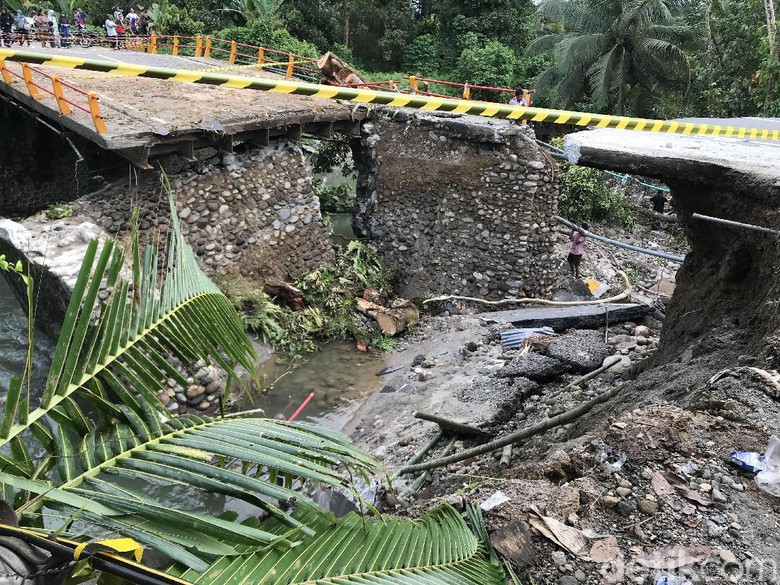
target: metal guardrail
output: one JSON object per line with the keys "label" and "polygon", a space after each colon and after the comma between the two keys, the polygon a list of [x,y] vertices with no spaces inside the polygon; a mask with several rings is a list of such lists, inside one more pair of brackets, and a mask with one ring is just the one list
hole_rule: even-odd
{"label": "metal guardrail", "polygon": [[[0,58],[0,75],[4,83],[11,84],[21,81],[25,84],[30,97],[36,100],[44,99],[47,95],[54,97],[61,115],[66,116],[72,116],[74,108],[90,115],[96,131],[102,134],[108,131],[105,121],[101,114],[98,95],[94,92],[88,92],[62,80],[57,76],[46,73],[24,62],[20,63],[20,72],[15,72],[6,65],[4,60]],[[65,88],[83,97],[80,102],[65,96]],[[49,84],[44,85],[40,78],[45,79]]]}

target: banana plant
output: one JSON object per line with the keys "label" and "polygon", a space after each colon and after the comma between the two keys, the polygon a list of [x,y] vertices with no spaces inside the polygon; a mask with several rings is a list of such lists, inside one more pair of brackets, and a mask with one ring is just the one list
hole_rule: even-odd
{"label": "banana plant", "polygon": [[[29,369],[10,383],[0,429],[0,484],[3,499],[12,503],[22,525],[120,533],[191,567],[205,569],[215,556],[242,554],[270,546],[289,548],[314,531],[281,508],[294,506],[332,522],[334,518],[297,489],[306,481],[353,491],[352,479],[370,480],[380,469],[371,457],[352,446],[343,435],[309,426],[244,415],[219,418],[191,415],[172,418],[156,397],[169,378],[187,386],[186,377],[169,363],[172,356],[189,365],[201,360],[218,364],[231,375],[237,365],[252,373],[254,351],[230,302],[199,268],[192,250],[183,239],[171,198],[172,227],[164,256],[151,244],[141,253],[135,233],[128,253],[114,240],[90,243],[73,290],[47,380],[38,394],[31,387]],[[241,499],[257,507],[259,514],[276,518],[289,529],[283,535],[173,507],[128,484],[127,479],[171,486],[182,486]]]}

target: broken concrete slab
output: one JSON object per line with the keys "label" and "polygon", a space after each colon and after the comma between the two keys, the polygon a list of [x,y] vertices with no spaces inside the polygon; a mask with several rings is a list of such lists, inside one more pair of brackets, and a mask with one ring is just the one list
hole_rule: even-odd
{"label": "broken concrete slab", "polygon": [[596,305],[583,305],[521,309],[488,313],[482,317],[484,321],[491,323],[509,323],[517,327],[550,327],[557,332],[572,328],[586,329],[598,327],[604,324],[608,317],[609,323],[613,323],[638,320],[653,312],[652,308],[644,304],[632,303],[605,303]]}
{"label": "broken concrete slab", "polygon": [[526,378],[505,379],[491,378],[486,378],[482,381],[460,388],[448,400],[442,401],[430,407],[434,414],[459,422],[484,429],[489,429],[496,425],[502,424],[513,418],[520,408],[525,398],[539,391],[539,386],[534,382]]}
{"label": "broken concrete slab", "polygon": [[547,356],[568,365],[574,372],[587,373],[600,367],[604,361],[610,354],[610,350],[601,332],[590,330],[576,330],[552,341],[548,347]]}
{"label": "broken concrete slab", "polygon": [[527,352],[514,358],[506,365],[496,373],[497,378],[505,378],[524,377],[540,383],[545,383],[553,380],[567,372],[569,368],[565,364],[558,360],[551,357],[531,352]]}

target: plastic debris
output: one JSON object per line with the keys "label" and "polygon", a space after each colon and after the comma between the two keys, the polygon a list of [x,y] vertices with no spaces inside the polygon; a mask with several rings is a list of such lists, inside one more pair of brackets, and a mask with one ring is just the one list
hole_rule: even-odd
{"label": "plastic debris", "polygon": [[618,460],[611,464],[611,465],[615,470],[619,470],[623,467],[627,460],[627,456],[623,453],[619,458]]}
{"label": "plastic debris", "polygon": [[689,461],[689,462],[679,467],[679,471],[683,473],[688,476],[694,476],[699,470],[699,466],[694,463]]}
{"label": "plastic debris", "polygon": [[511,500],[505,493],[501,491],[497,491],[486,500],[480,504],[480,508],[484,511],[489,511]]}
{"label": "plastic debris", "polygon": [[780,438],[773,435],[770,439],[765,455],[765,468],[756,475],[755,480],[758,487],[767,493],[780,498]]}
{"label": "plastic debris", "polygon": [[526,328],[505,330],[501,332],[501,344],[504,349],[512,349],[521,347],[526,339],[530,336],[536,334],[549,335],[553,335],[554,331],[549,327],[543,327],[539,328]]}
{"label": "plastic debris", "polygon": [[731,462],[742,469],[753,473],[757,473],[763,470],[765,466],[765,459],[763,455],[757,452],[733,451],[730,455]]}
{"label": "plastic debris", "polygon": [[664,574],[656,577],[655,585],[692,585],[692,583],[688,580],[678,576],[668,574]]}

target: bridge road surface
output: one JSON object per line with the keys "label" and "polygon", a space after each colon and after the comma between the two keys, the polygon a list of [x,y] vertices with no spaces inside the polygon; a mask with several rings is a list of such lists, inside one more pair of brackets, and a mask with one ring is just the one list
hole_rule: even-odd
{"label": "bridge road surface", "polygon": [[[90,115],[75,108],[71,116],[62,116],[53,97],[47,94],[43,99],[35,100],[30,97],[24,83],[19,79],[11,85],[0,82],[0,91],[47,118],[107,149],[116,151],[140,166],[146,166],[149,156],[178,151],[186,155],[194,147],[217,143],[224,151],[232,147],[232,140],[251,139],[262,144],[275,135],[300,136],[301,131],[328,136],[333,128],[353,135],[359,130],[352,106],[325,99],[134,77],[126,77],[105,73],[33,65],[39,69],[87,92],[96,92],[100,99],[101,114],[109,131],[98,135]],[[61,49],[26,46],[20,50],[124,63],[191,70],[231,67],[225,60],[199,58],[97,48],[83,49],[74,47]],[[228,74],[283,79],[281,75],[249,67],[238,67],[224,71]],[[64,96],[82,106],[87,106],[87,97],[65,87]],[[51,81],[33,73],[34,82],[50,90]],[[6,62],[7,67],[17,73],[22,72],[18,63]]]}

